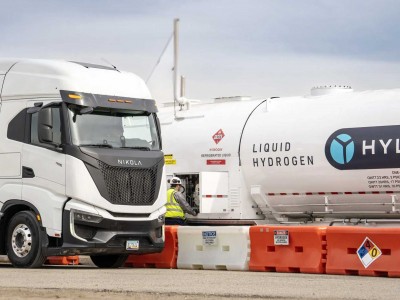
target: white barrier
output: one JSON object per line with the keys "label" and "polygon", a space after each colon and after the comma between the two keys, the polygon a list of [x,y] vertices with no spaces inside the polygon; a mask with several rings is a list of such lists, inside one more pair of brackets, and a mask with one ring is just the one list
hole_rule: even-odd
{"label": "white barrier", "polygon": [[177,269],[206,269],[229,270],[248,270],[248,265],[250,257],[250,249],[249,226],[224,226],[220,227],[202,226],[197,227],[181,226],[178,229],[178,248]]}

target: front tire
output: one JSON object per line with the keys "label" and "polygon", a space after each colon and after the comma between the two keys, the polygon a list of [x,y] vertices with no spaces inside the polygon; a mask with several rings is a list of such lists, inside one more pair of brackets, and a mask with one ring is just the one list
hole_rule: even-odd
{"label": "front tire", "polygon": [[92,255],[90,256],[92,261],[97,267],[102,268],[118,268],[123,266],[128,256],[127,254],[119,254],[115,255]]}
{"label": "front tire", "polygon": [[43,254],[41,237],[40,232],[40,226],[34,213],[30,211],[21,211],[14,215],[9,223],[7,230],[7,240],[6,244],[8,257],[13,266],[23,268],[36,268],[42,266],[46,258]]}

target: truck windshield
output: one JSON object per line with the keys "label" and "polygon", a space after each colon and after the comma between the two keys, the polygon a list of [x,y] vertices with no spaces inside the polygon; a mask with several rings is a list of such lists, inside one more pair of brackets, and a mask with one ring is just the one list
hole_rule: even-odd
{"label": "truck windshield", "polygon": [[141,150],[160,150],[160,146],[155,119],[155,115],[140,111],[129,111],[109,109],[94,109],[93,112],[86,114],[80,114],[81,107],[69,106],[69,112],[70,124],[72,140],[73,144],[79,146],[101,147],[114,148],[129,148]]}

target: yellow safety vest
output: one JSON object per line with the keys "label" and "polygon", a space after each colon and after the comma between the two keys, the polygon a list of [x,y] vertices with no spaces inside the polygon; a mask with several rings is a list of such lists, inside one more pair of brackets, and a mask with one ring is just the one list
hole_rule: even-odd
{"label": "yellow safety vest", "polygon": [[167,211],[165,217],[168,218],[180,218],[185,219],[185,214],[181,207],[174,197],[175,192],[176,191],[172,188],[167,191],[167,202],[165,206],[166,206]]}

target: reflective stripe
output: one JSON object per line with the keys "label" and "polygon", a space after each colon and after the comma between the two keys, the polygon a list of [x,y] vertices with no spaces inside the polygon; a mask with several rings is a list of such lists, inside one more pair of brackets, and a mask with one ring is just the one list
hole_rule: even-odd
{"label": "reflective stripe", "polygon": [[168,211],[181,212],[181,210],[179,209],[168,209]]}
{"label": "reflective stripe", "polygon": [[167,203],[165,204],[167,211],[165,217],[174,218],[180,218],[184,219],[186,217],[185,216],[184,212],[179,204],[174,197],[175,191],[174,189],[169,189],[167,192]]}

